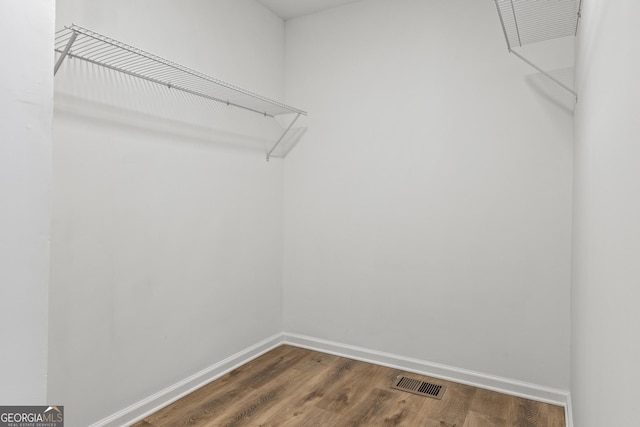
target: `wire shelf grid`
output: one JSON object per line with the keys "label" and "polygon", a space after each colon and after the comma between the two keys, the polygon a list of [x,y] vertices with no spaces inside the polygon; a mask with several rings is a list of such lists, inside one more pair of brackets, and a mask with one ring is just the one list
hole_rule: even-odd
{"label": "wire shelf grid", "polygon": [[308,115],[304,111],[270,99],[145,51],[74,24],[56,32],[54,50],[60,55],[54,71],[55,74],[65,56],[78,59],[190,94],[234,106],[270,117],[286,114]]}
{"label": "wire shelf grid", "polygon": [[509,50],[513,48],[562,37],[575,36],[578,28],[581,0],[494,0],[498,11]]}

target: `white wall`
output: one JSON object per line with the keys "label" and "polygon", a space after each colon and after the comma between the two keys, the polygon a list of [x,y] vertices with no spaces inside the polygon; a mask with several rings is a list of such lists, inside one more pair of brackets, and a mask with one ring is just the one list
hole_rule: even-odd
{"label": "white wall", "polygon": [[[508,53],[492,1],[444,0],[370,0],[286,22],[286,93],[289,104],[303,104],[310,112],[304,141],[288,155],[285,165],[285,249],[284,330],[566,390],[569,386],[569,316],[572,149],[572,99]],[[552,48],[548,57],[537,59],[549,69],[568,67],[573,59],[565,50]]]}
{"label": "white wall", "polygon": [[640,12],[640,4],[633,0],[610,2],[585,0],[579,35],[577,62],[577,79],[580,98],[576,111],[575,124],[576,137],[575,176],[574,275],[572,293],[572,391],[575,425],[581,427],[637,425],[636,407],[640,394],[637,385],[640,380],[640,345],[637,337],[640,318],[637,303],[640,298],[640,220],[640,169],[637,162],[640,157],[640,124],[637,117],[640,106],[640,53],[637,47],[640,31],[636,18]]}
{"label": "white wall", "polygon": [[[279,125],[271,119],[194,100],[72,60],[64,64],[56,77],[54,144],[49,389],[49,400],[64,403],[69,426],[88,425],[281,331],[282,235],[282,161],[265,162],[264,145],[278,134]],[[201,0],[186,2],[147,0],[98,2],[79,0],[57,0],[57,29],[73,22],[273,98],[283,99],[284,22],[252,0]]]}
{"label": "white wall", "polygon": [[0,190],[0,340],[0,405],[34,405],[46,403],[47,335],[49,264],[51,161],[51,132],[53,101],[53,49],[54,3],[47,0],[4,1],[0,5],[0,31],[5,42],[2,52],[3,64],[0,68]]}

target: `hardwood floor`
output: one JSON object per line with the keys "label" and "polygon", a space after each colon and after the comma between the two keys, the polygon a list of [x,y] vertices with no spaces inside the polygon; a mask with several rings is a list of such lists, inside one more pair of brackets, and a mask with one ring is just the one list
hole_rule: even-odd
{"label": "hardwood floor", "polygon": [[[431,378],[331,355],[288,346],[281,346],[235,370],[135,424],[134,427],[167,426],[324,426],[336,427],[347,426],[496,427],[565,427],[564,408],[463,385]],[[401,374],[448,386],[441,401],[389,388],[392,381]]]}

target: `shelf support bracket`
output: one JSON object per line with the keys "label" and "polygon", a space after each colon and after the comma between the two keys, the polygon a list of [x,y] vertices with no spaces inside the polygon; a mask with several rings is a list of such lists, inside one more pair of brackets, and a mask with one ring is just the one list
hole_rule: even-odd
{"label": "shelf support bracket", "polygon": [[513,54],[520,59],[538,71],[570,93],[576,98],[576,102],[578,96],[576,91],[572,89],[563,83],[559,80],[548,73],[520,54],[513,49],[509,49],[509,52]]}
{"label": "shelf support bracket", "polygon": [[55,76],[62,63],[68,54],[72,46],[75,41],[78,34],[74,31],[71,35],[69,40],[67,44],[62,52],[60,57],[56,63],[54,67],[54,76]]}
{"label": "shelf support bracket", "polygon": [[266,156],[266,160],[269,161],[272,153],[282,141],[286,135],[291,129],[296,121],[300,117],[301,113],[297,113],[297,114],[289,125],[271,149],[267,154]]}

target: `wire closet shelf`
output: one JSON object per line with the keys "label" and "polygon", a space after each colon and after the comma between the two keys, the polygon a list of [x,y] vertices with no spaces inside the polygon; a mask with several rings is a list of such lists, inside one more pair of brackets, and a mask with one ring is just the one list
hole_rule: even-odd
{"label": "wire closet shelf", "polygon": [[577,96],[575,91],[556,79],[516,51],[514,48],[545,41],[577,35],[581,11],[582,0],[494,0],[500,20],[509,52],[513,54],[536,69],[573,94]]}
{"label": "wire closet shelf", "polygon": [[66,57],[75,58],[103,67],[193,95],[233,106],[269,117],[274,117],[287,114],[295,114],[293,121],[267,154],[267,160],[291,128],[300,115],[306,116],[307,112],[278,102],[150,53],[77,25],[73,24],[56,32],[54,51],[59,54],[54,69],[55,76]]}

